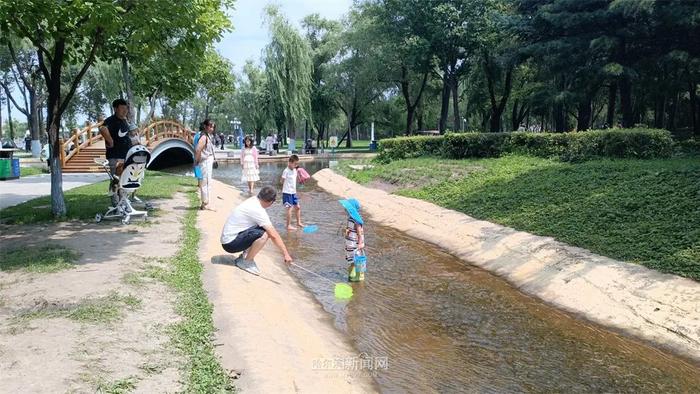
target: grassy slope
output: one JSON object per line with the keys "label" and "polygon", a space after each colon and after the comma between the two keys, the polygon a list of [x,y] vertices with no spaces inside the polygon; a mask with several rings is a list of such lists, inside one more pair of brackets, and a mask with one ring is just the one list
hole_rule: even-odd
{"label": "grassy slope", "polygon": [[399,187],[398,194],[423,199],[476,217],[537,234],[551,236],[564,242],[614,258],[641,264],[651,268],[700,280],[700,160],[694,157],[659,160],[597,160],[575,165],[530,157],[512,156],[494,159],[451,161],[442,159],[426,158],[398,161],[357,172],[341,168],[350,178],[362,183],[375,179],[391,183]]}

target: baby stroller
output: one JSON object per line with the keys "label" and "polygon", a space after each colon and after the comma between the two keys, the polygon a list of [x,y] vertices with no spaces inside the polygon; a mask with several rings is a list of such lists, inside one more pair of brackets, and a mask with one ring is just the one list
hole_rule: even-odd
{"label": "baby stroller", "polygon": [[[120,176],[112,174],[109,167],[109,161],[105,159],[95,159],[96,163],[102,165],[105,170],[109,175],[112,182],[116,184],[116,204],[108,209],[104,215],[97,213],[94,220],[98,223],[105,219],[120,219],[122,224],[129,224],[131,216],[142,216],[147,220],[147,210],[153,209],[149,203],[145,203],[133,195],[140,187],[145,175],[145,171],[151,155],[148,149],[142,145],[137,145],[130,148],[125,158],[123,171]],[[133,207],[130,198],[135,202],[143,204],[146,210],[141,211],[137,210]]]}

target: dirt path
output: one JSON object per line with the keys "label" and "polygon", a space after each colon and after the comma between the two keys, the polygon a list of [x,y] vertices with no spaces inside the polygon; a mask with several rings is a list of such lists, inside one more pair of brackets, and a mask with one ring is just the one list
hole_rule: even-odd
{"label": "dirt path", "polygon": [[700,361],[700,283],[676,276],[657,272],[635,264],[621,262],[564,244],[548,237],[537,236],[484,221],[419,200],[389,194],[385,191],[364,187],[326,169],[314,174],[318,185],[333,194],[343,197],[356,197],[361,203],[363,212],[376,221],[437,245],[465,261],[477,265],[503,277],[523,291],[558,307],[581,315],[594,321],[670,348],[679,353]]}
{"label": "dirt path", "polygon": [[180,319],[173,309],[175,294],[154,276],[168,268],[161,259],[171,256],[177,251],[181,234],[181,219],[188,205],[183,194],[174,199],[160,202],[161,214],[144,225],[137,218],[127,227],[115,222],[92,223],[68,222],[57,224],[0,227],[0,249],[3,254],[14,248],[34,248],[49,244],[67,247],[82,254],[75,267],[54,273],[35,273],[22,270],[0,272],[0,392],[12,393],[53,392],[110,392],[118,389],[137,392],[175,392],[181,390],[181,369],[186,363],[184,356],[173,350],[166,328]]}
{"label": "dirt path", "polygon": [[327,393],[372,392],[376,390],[370,378],[352,376],[343,368],[324,370],[316,368],[326,361],[356,359],[357,353],[333,327],[330,318],[315,301],[298,283],[283,265],[282,260],[273,245],[268,245],[256,259],[263,275],[256,277],[231,265],[233,258],[222,250],[219,240],[221,230],[230,210],[245,199],[237,189],[215,181],[216,212],[204,211],[197,220],[203,235],[200,254],[204,267],[204,283],[214,307],[214,322],[218,331],[216,335],[217,351],[221,357],[224,368],[241,373],[235,384],[246,393],[319,392]]}

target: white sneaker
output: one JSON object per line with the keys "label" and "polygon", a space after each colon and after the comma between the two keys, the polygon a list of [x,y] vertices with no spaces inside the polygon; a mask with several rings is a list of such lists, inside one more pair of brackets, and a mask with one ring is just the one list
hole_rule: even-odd
{"label": "white sneaker", "polygon": [[259,269],[254,261],[246,260],[241,258],[236,260],[236,266],[250,273],[255,275],[259,275],[260,274],[260,270]]}

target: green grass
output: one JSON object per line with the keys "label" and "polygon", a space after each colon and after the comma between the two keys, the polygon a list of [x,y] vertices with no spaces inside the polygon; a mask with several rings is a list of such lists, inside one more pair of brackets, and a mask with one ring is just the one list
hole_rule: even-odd
{"label": "green grass", "polygon": [[0,271],[12,271],[23,270],[28,272],[43,273],[52,273],[72,268],[80,256],[78,252],[62,246],[52,245],[45,245],[43,246],[31,246],[7,250],[3,251],[2,261],[0,259]]}
{"label": "green grass", "polygon": [[141,300],[134,296],[130,295],[125,296],[121,295],[116,292],[113,292],[106,296],[97,298],[87,298],[75,304],[55,305],[46,305],[38,309],[28,312],[19,314],[15,318],[15,322],[20,323],[35,319],[48,318],[55,318],[62,317],[85,323],[110,323],[118,321],[122,318],[124,309],[135,310],[141,306]]}
{"label": "green grass", "polygon": [[[235,391],[230,378],[219,362],[211,340],[214,330],[212,315],[212,306],[209,302],[201,280],[202,267],[198,257],[200,234],[196,226],[197,210],[188,210],[184,219],[184,232],[180,250],[171,260],[172,271],[168,271],[156,266],[148,267],[145,272],[146,276],[162,280],[178,291],[177,312],[183,317],[182,321],[174,325],[170,331],[173,342],[189,359],[187,369],[186,392],[208,393],[213,392],[231,392]],[[197,207],[199,202],[195,193],[189,193],[191,207]]]}
{"label": "green grass", "polygon": [[136,384],[138,380],[136,377],[130,377],[118,380],[109,382],[103,382],[98,383],[97,389],[97,393],[114,394],[122,394],[131,392],[136,389]]}
{"label": "green grass", "polygon": [[[93,220],[97,213],[104,213],[110,202],[107,192],[108,187],[106,181],[79,187],[65,192],[65,201],[67,208],[66,220]],[[157,171],[148,171],[142,187],[138,190],[138,196],[143,200],[148,201],[171,198],[174,193],[196,185],[194,178],[190,177],[177,176]],[[50,197],[46,196],[0,210],[0,222],[7,224],[26,224],[53,221]]]}
{"label": "green grass", "polygon": [[42,174],[45,172],[41,169],[43,168],[35,167],[20,167],[20,177],[36,175]]}
{"label": "green grass", "polygon": [[566,243],[617,259],[636,263],[661,271],[700,280],[700,161],[697,156],[658,160],[596,160],[579,164],[573,164],[521,156],[509,156],[495,159],[467,160],[450,160],[423,158],[398,161],[360,171],[351,171],[344,163],[338,170],[359,183],[377,180],[393,184],[397,194],[426,200],[471,216],[540,235],[551,236]]}

